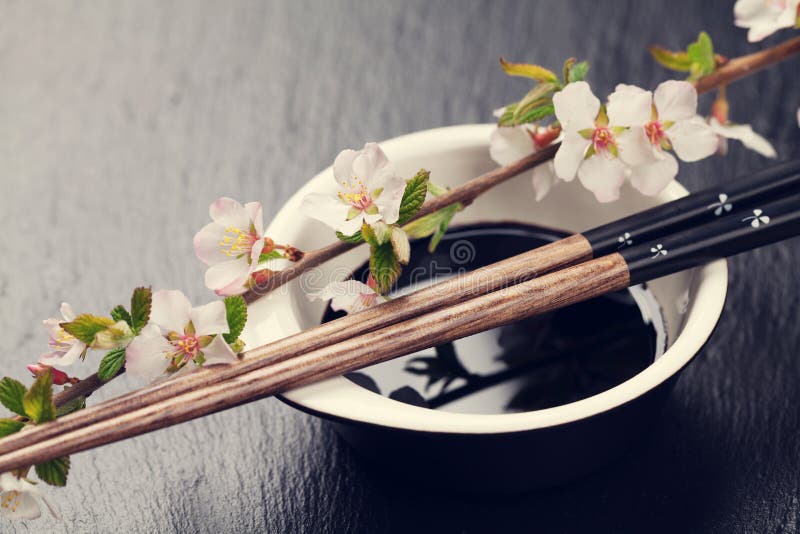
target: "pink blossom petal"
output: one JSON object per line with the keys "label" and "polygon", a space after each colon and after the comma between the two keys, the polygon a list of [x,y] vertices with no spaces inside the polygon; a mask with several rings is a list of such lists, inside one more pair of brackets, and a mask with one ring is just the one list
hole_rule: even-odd
{"label": "pink blossom petal", "polygon": [[536,202],[542,200],[556,184],[558,179],[555,174],[554,165],[552,161],[548,161],[535,167],[532,172],[532,183],[535,195]]}
{"label": "pink blossom petal", "polygon": [[652,99],[652,93],[633,85],[619,84],[616,88],[615,92],[608,97],[607,112],[610,124],[614,126],[624,126],[628,127],[637,126],[642,126],[649,122],[651,117]]}
{"label": "pink blossom petal", "polygon": [[186,326],[190,319],[191,304],[184,294],[178,290],[160,290],[153,293],[150,319],[150,323],[157,325],[169,332],[183,333]]}
{"label": "pink blossom petal", "polygon": [[59,360],[57,364],[61,366],[67,366],[72,364],[76,362],[83,353],[86,348],[85,344],[77,340],[70,348]]}
{"label": "pink blossom petal", "polygon": [[239,361],[239,359],[227,343],[226,343],[221,335],[216,335],[209,345],[202,349],[203,354],[205,358],[205,365],[231,364]]}
{"label": "pink blossom petal", "polygon": [[698,161],[714,154],[718,147],[718,140],[712,129],[701,117],[695,116],[694,118],[677,122],[671,127],[666,130],[666,134],[677,156],[682,160],[688,162]]}
{"label": "pink blossom petal", "polygon": [[250,220],[256,228],[256,234],[259,238],[263,236],[263,209],[260,202],[249,202],[244,206]]}
{"label": "pink blossom petal", "polygon": [[224,288],[233,284],[242,285],[247,281],[251,272],[251,267],[246,260],[240,259],[217,264],[210,267],[205,274],[205,283],[208,288],[215,290]]}
{"label": "pink blossom petal", "polygon": [[330,195],[316,193],[312,193],[305,196],[300,206],[300,211],[310,217],[320,221],[329,226],[335,229],[339,228],[340,223],[346,219],[349,209],[347,205]]}
{"label": "pink blossom petal", "polygon": [[729,124],[721,125],[716,119],[712,118],[710,124],[714,133],[727,139],[735,139],[740,141],[746,147],[768,158],[777,158],[777,152],[771,143],[765,138],[754,131],[751,126],[746,124],[736,125]]}
{"label": "pink blossom petal", "polygon": [[569,84],[553,96],[553,102],[556,116],[565,130],[577,131],[594,127],[594,123],[600,108],[600,101],[592,92],[588,83],[581,81]]}
{"label": "pink blossom petal", "polygon": [[336,225],[335,230],[347,236],[351,236],[361,229],[365,219],[372,219],[371,223],[380,220],[380,215],[366,216],[362,213],[361,215],[349,220],[343,220]]}
{"label": "pink blossom petal", "polygon": [[660,84],[657,88],[654,94],[654,102],[658,115],[659,120],[663,123],[665,121],[680,121],[690,119],[697,115],[697,93],[695,87],[690,83],[685,81],[669,80]]}
{"label": "pink blossom petal", "polygon": [[54,318],[50,318],[43,321],[43,324],[48,334],[48,337],[52,340],[58,340],[62,336],[63,330],[60,325],[63,321]]}
{"label": "pink blossom petal", "polygon": [[352,173],[353,169],[353,163],[359,152],[351,149],[347,149],[341,151],[334,160],[333,167],[333,172],[336,182],[341,186],[342,181],[349,183],[353,177]]}
{"label": "pink blossom petal", "polygon": [[70,322],[74,320],[76,316],[75,312],[70,304],[66,302],[62,302],[60,308],[60,312],[62,316],[66,322]]}
{"label": "pink blossom petal", "polygon": [[148,381],[152,381],[164,375],[171,362],[169,354],[173,349],[172,345],[166,340],[157,326],[149,323],[142,331],[127,347],[125,365],[127,374]]}
{"label": "pink blossom petal", "polygon": [[642,126],[638,126],[629,129],[616,136],[620,157],[628,166],[637,166],[652,163],[658,159],[655,154],[656,148],[653,147]]}
{"label": "pink blossom petal", "polygon": [[593,192],[599,202],[610,202],[618,199],[620,187],[625,182],[625,166],[618,158],[610,159],[603,156],[595,155],[584,161],[578,171],[578,176],[582,184],[588,189]]}
{"label": "pink blossom petal", "polygon": [[263,252],[264,244],[263,238],[255,242],[252,247],[250,253],[249,260],[250,258],[249,272],[252,273],[258,266],[261,254]]}
{"label": "pink blossom petal", "polygon": [[207,265],[213,265],[231,260],[230,256],[226,254],[220,243],[224,238],[226,233],[224,227],[214,222],[211,222],[205,226],[194,236],[193,243],[196,256]]}
{"label": "pink blossom petal", "polygon": [[358,151],[357,155],[352,162],[352,176],[357,177],[366,182],[371,181],[377,171],[389,164],[388,158],[377,143],[371,142],[365,144],[362,150]]}
{"label": "pink blossom petal", "polygon": [[564,139],[559,147],[554,159],[554,167],[556,175],[560,178],[566,181],[571,181],[575,176],[584,159],[586,151],[592,142],[584,138],[575,131],[569,131],[565,134]]}
{"label": "pink blossom petal", "polygon": [[492,133],[490,137],[490,145],[489,149],[491,158],[499,165],[507,165],[515,162],[535,152],[535,148],[527,126],[523,125],[514,127],[497,127]]}
{"label": "pink blossom petal", "polygon": [[227,320],[225,304],[221,301],[215,301],[208,304],[191,309],[190,314],[190,318],[198,336],[203,335],[211,335],[229,332],[229,326]]}
{"label": "pink blossom petal", "polygon": [[248,229],[250,220],[246,209],[236,200],[226,197],[221,197],[212,203],[209,209],[209,213],[212,220],[223,227],[234,227],[245,231]]}
{"label": "pink blossom petal", "polygon": [[653,196],[659,193],[674,179],[678,172],[678,162],[670,153],[664,153],[664,157],[656,162],[636,167],[632,169],[630,179],[632,185],[644,195]]}

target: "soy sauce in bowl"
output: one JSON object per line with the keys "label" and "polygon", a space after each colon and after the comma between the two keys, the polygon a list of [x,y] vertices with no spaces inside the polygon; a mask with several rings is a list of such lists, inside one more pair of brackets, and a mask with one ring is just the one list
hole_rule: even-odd
{"label": "soy sauce in bowl", "polygon": [[[660,307],[652,293],[644,286],[636,286],[562,309],[516,322],[427,350],[376,365],[345,376],[356,384],[401,402],[444,411],[487,414],[531,411],[562,405],[589,397],[622,383],[642,371],[664,352],[667,344],[666,332]],[[549,229],[514,223],[493,223],[464,226],[450,230],[433,253],[428,252],[428,238],[411,243],[411,261],[404,269],[392,296],[397,296],[504,259],[561,238],[566,234]],[[354,279],[365,281],[368,274],[368,264],[354,271]],[[343,314],[328,308],[323,319],[324,323]]]}

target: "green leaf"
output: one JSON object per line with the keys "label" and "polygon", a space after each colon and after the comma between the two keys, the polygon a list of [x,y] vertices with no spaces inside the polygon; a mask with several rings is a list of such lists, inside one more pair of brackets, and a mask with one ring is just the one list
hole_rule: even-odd
{"label": "green leaf", "polygon": [[70,461],[69,457],[62,457],[39,464],[34,467],[37,475],[43,482],[55,486],[65,486],[70,466]]}
{"label": "green leaf", "polygon": [[118,305],[111,311],[110,315],[114,322],[125,321],[129,326],[132,324],[132,320],[131,316],[124,306]]}
{"label": "green leaf", "polygon": [[267,262],[267,261],[284,258],[284,255],[280,252],[276,250],[273,250],[267,253],[262,253],[259,258],[259,263]]}
{"label": "green leaf", "polygon": [[126,351],[125,347],[120,347],[111,350],[104,356],[100,363],[98,371],[98,378],[105,383],[115,377],[123,366],[125,362]]}
{"label": "green leaf", "polygon": [[90,314],[81,314],[72,321],[61,323],[61,327],[68,333],[84,343],[91,345],[94,341],[97,333],[106,329],[116,322],[110,318],[97,316]]}
{"label": "green leaf", "polygon": [[384,294],[388,293],[391,287],[396,281],[399,276],[401,271],[401,267],[390,241],[376,247],[372,247],[370,259],[370,271],[376,283],[376,289],[380,294]]}
{"label": "green leaf", "polygon": [[568,84],[569,74],[572,67],[577,61],[577,59],[573,57],[569,57],[564,63],[562,69],[563,84]]}
{"label": "green leaf", "polygon": [[518,102],[513,114],[513,121],[514,125],[524,124],[519,119],[532,109],[547,104],[552,104],[552,95],[558,88],[557,84],[549,83],[537,84],[523,99]]}
{"label": "green leaf", "polygon": [[381,244],[378,239],[374,230],[369,224],[363,222],[362,226],[361,233],[365,241],[373,247],[379,246]]}
{"label": "green leaf", "polygon": [[589,68],[589,64],[586,60],[575,64],[570,67],[569,72],[567,78],[568,82],[571,83],[579,81],[583,81],[587,72]]}
{"label": "green leaf", "polygon": [[131,299],[131,311],[132,321],[131,326],[136,334],[140,333],[142,328],[148,323],[150,315],[152,302],[152,290],[148,287],[137,287],[133,292]]}
{"label": "green leaf", "polygon": [[15,433],[21,430],[25,425],[22,421],[11,419],[0,419],[0,437],[4,437]]}
{"label": "green leaf", "polygon": [[428,183],[428,191],[431,195],[435,196],[439,196],[449,191],[449,188],[440,186],[430,181]]}
{"label": "green leaf", "polygon": [[223,335],[224,340],[229,344],[234,343],[240,336],[245,326],[247,319],[247,306],[243,296],[232,296],[224,298],[224,302],[226,309],[226,313],[229,329],[229,333]]}
{"label": "green leaf", "polygon": [[428,245],[428,251],[433,254],[443,236],[445,235],[449,227],[451,221],[454,215],[464,207],[461,203],[455,203],[440,210],[440,221]]}
{"label": "green leaf", "polygon": [[84,396],[81,396],[71,400],[67,403],[57,407],[56,412],[57,418],[61,417],[85,408],[86,406],[86,400]]}
{"label": "green leaf", "polygon": [[351,236],[347,236],[342,233],[337,231],[336,234],[337,238],[343,242],[356,244],[365,241],[360,230]]}
{"label": "green leaf", "polygon": [[411,219],[417,213],[424,203],[427,194],[430,172],[424,169],[420,169],[414,177],[407,181],[401,202],[397,224],[403,224]]}
{"label": "green leaf", "polygon": [[26,388],[21,382],[9,377],[5,377],[0,382],[0,401],[6,408],[15,413],[22,416],[26,416],[23,404],[23,398],[26,392]]}
{"label": "green leaf", "polygon": [[517,63],[508,62],[501,57],[500,62],[502,68],[508,75],[515,76],[519,76],[533,79],[539,82],[553,82],[558,83],[558,79],[555,73],[545,68],[535,64]]}
{"label": "green leaf", "polygon": [[529,110],[518,119],[518,124],[524,124],[541,120],[546,117],[554,114],[554,105],[551,103],[547,103]]}
{"label": "green leaf", "polygon": [[692,61],[686,52],[678,51],[672,51],[656,45],[648,47],[650,52],[656,62],[669,69],[682,72],[688,72],[691,68]]}
{"label": "green leaf", "polygon": [[513,126],[513,119],[517,104],[513,103],[506,106],[502,114],[498,120],[498,126]]}
{"label": "green leaf", "polygon": [[691,44],[687,48],[687,55],[691,61],[690,74],[690,79],[695,80],[703,76],[713,73],[716,67],[712,41],[709,35],[704,31],[699,34],[697,41]]}
{"label": "green leaf", "polygon": [[26,416],[36,423],[41,423],[54,420],[56,416],[56,412],[52,397],[52,373],[42,373],[34,382],[23,398],[23,407]]}

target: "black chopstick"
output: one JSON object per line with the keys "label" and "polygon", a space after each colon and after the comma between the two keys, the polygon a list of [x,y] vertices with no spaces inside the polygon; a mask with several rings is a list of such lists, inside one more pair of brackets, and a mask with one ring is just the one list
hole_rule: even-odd
{"label": "black chopstick", "polygon": [[793,191],[800,190],[800,160],[796,159],[772,166],[748,176],[702,190],[684,197],[635,214],[582,233],[591,245],[594,258],[650,240],[655,237],[694,227],[698,224],[712,221],[716,218],[726,216],[745,207],[768,202]]}

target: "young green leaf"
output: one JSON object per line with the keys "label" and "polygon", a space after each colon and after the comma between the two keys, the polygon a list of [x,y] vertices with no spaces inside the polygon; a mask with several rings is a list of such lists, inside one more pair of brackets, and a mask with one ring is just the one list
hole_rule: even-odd
{"label": "young green leaf", "polygon": [[535,64],[515,63],[508,62],[501,57],[500,62],[502,68],[508,75],[524,77],[533,79],[539,82],[551,82],[558,83],[558,79],[555,73],[545,68]]}
{"label": "young green leaf", "polygon": [[86,406],[86,401],[85,397],[81,396],[74,399],[56,408],[56,414],[57,418],[61,417],[85,408]]}
{"label": "young green leaf", "polygon": [[41,423],[54,420],[56,416],[55,406],[52,399],[52,373],[42,373],[34,382],[26,393],[23,398],[23,407],[26,416],[36,423]]}
{"label": "young green leaf", "polygon": [[21,382],[9,377],[5,377],[0,382],[0,401],[6,408],[15,413],[22,416],[26,416],[23,404],[23,398],[26,392],[26,388]]}
{"label": "young green leaf", "polygon": [[116,376],[125,363],[126,349],[123,347],[119,347],[111,350],[104,356],[100,363],[98,371],[98,377],[101,381],[106,382],[110,380]]}
{"label": "young green leaf", "polygon": [[653,45],[649,47],[649,51],[656,62],[669,69],[682,72],[686,72],[690,71],[692,62],[687,53],[682,51],[671,51],[662,47]]}
{"label": "young green leaf", "polygon": [[529,110],[518,119],[518,124],[525,124],[541,120],[551,115],[554,115],[554,105],[551,103],[546,103],[544,104]]}
{"label": "young green leaf", "polygon": [[259,258],[259,263],[263,263],[272,260],[284,258],[283,254],[277,250],[273,250],[267,253],[262,253]]}
{"label": "young green leaf", "polygon": [[90,345],[94,342],[96,334],[106,329],[116,323],[113,319],[106,317],[102,317],[89,314],[81,314],[73,320],[69,322],[62,323],[61,326],[65,331],[84,343]]}
{"label": "young green leaf", "polygon": [[439,196],[449,191],[449,188],[440,186],[430,181],[429,180],[427,188],[429,193],[434,196]]}
{"label": "young green leaf", "polygon": [[704,31],[699,34],[697,41],[691,44],[687,48],[687,55],[691,61],[690,74],[690,80],[696,80],[706,75],[713,73],[716,68],[716,63],[714,55],[713,46],[710,36]]}
{"label": "young green leaf", "polygon": [[344,235],[343,233],[336,231],[336,237],[340,240],[347,243],[357,244],[365,241],[360,230],[350,236]]}
{"label": "young green leaf", "polygon": [[376,283],[376,290],[381,294],[386,294],[399,276],[401,271],[401,267],[390,241],[376,247],[372,247],[370,259],[370,271]]}
{"label": "young green leaf", "polygon": [[140,333],[142,328],[147,324],[149,320],[152,302],[152,290],[148,287],[138,287],[133,292],[131,299],[131,313],[132,321],[131,326],[136,334]]}
{"label": "young green leaf", "polygon": [[414,177],[407,181],[406,187],[404,191],[400,206],[397,224],[403,224],[411,219],[417,213],[424,203],[427,193],[427,185],[429,180],[430,172],[424,169],[420,169]]}
{"label": "young green leaf", "polygon": [[232,296],[224,298],[224,302],[226,309],[226,313],[229,329],[229,333],[223,335],[224,340],[229,344],[234,343],[240,336],[245,326],[247,319],[247,306],[243,296]]}
{"label": "young green leaf", "polygon": [[392,226],[390,241],[394,250],[395,255],[400,263],[404,265],[407,265],[410,259],[410,243],[407,235],[399,226]]}
{"label": "young green leaf", "polygon": [[586,60],[575,64],[570,67],[569,72],[567,78],[568,82],[571,83],[579,81],[583,81],[587,72],[589,68],[589,64]]}
{"label": "young green leaf", "polygon": [[374,227],[364,222],[362,225],[361,233],[365,241],[373,247],[377,247],[386,241],[379,238],[386,236],[382,231],[380,237]]}
{"label": "young green leaf", "polygon": [[532,109],[548,104],[552,104],[552,95],[558,88],[557,84],[549,83],[542,83],[533,88],[523,99],[518,102],[513,114],[513,125],[524,124],[519,119]]}
{"label": "young green leaf", "polygon": [[126,310],[124,306],[118,305],[110,313],[111,317],[115,322],[124,321],[130,326],[132,323],[132,319],[130,313]]}
{"label": "young green leaf", "polygon": [[55,486],[65,486],[70,466],[70,461],[69,457],[62,457],[39,464],[34,467],[37,475],[43,482]]}
{"label": "young green leaf", "polygon": [[498,126],[512,126],[514,121],[514,113],[516,109],[517,103],[513,103],[508,105],[504,106],[503,111],[501,115],[498,120]]}
{"label": "young green leaf", "polygon": [[15,433],[21,430],[25,425],[22,421],[11,419],[0,419],[0,437],[4,437]]}
{"label": "young green leaf", "polygon": [[434,233],[428,245],[428,252],[433,253],[437,247],[440,241],[447,231],[450,223],[455,214],[463,208],[462,203],[455,203],[440,210],[440,219],[439,224]]}

